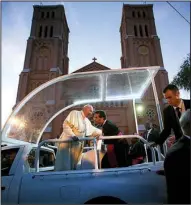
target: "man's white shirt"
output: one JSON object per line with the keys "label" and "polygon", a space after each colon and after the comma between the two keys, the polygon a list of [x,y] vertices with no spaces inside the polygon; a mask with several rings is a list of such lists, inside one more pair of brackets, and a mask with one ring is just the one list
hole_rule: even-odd
{"label": "man's white shirt", "polygon": [[179,109],[181,113],[181,114],[185,112],[186,111],[185,108],[184,102],[181,98],[181,100],[178,106],[178,107],[173,106],[174,109],[177,116],[177,114],[176,109],[179,108]]}

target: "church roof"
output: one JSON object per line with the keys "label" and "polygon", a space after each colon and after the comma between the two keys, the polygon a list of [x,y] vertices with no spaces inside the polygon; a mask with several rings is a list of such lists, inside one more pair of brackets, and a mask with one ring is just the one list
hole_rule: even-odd
{"label": "church roof", "polygon": [[101,64],[94,61],[94,62],[91,63],[73,72],[73,73],[82,72],[99,71],[102,70],[109,70],[111,69]]}

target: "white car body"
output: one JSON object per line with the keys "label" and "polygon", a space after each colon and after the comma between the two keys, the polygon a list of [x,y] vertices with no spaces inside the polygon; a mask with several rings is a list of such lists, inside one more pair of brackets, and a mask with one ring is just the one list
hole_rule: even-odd
{"label": "white car body", "polygon": [[166,199],[166,192],[165,177],[157,174],[156,171],[160,170],[163,165],[162,161],[155,164],[153,162],[140,164],[129,167],[95,170],[85,170],[61,171],[53,172],[51,166],[48,172],[42,169],[38,172],[30,172],[26,163],[27,157],[31,149],[38,146],[29,144],[3,147],[2,150],[6,150],[15,147],[15,148],[19,147],[19,151],[14,161],[10,171],[10,176],[2,176],[2,181],[1,186],[7,188],[2,193],[2,204],[29,204],[27,203],[36,204],[71,204],[76,203],[84,204],[91,200],[96,202],[97,199],[101,197],[103,202],[111,203],[115,199],[118,203],[122,202],[127,203],[165,203]]}

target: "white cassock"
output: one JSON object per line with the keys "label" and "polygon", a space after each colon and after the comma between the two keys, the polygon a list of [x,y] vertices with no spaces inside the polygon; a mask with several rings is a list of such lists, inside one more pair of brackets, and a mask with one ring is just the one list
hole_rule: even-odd
{"label": "white cassock", "polygon": [[[84,117],[83,111],[72,110],[69,114],[65,120],[63,124],[63,131],[59,139],[69,139],[73,136],[82,137],[89,136],[91,137],[97,135],[101,135],[102,131],[99,129],[93,126],[88,118]],[[55,170],[56,171],[72,170],[75,169],[78,162],[82,153],[83,149],[84,142],[78,142],[80,141],[74,142],[70,143],[59,143],[56,155]],[[78,131],[75,131],[75,127],[76,129]]]}

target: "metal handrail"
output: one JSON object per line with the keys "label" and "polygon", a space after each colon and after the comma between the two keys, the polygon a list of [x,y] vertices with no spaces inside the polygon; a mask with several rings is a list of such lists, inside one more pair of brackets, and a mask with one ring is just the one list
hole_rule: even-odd
{"label": "metal handrail", "polygon": [[[153,164],[156,164],[156,158],[154,148],[155,147],[151,147],[147,141],[142,137],[138,135],[118,135],[116,136],[106,136],[108,137],[101,136],[100,135],[99,140],[103,140],[116,139],[121,139],[136,138],[140,139],[145,145],[146,143],[145,149],[150,147],[152,156]],[[73,139],[61,140],[63,139],[48,139],[50,140],[45,140],[39,143],[39,144],[36,150],[35,155],[35,168],[36,172],[39,172],[39,163],[40,147],[46,143],[48,142],[65,143],[69,142],[73,142]],[[95,153],[95,169],[99,169],[98,162],[99,164],[98,155],[99,153],[97,149],[97,143],[98,139],[97,139],[93,137],[82,137],[84,138],[79,138],[79,141],[93,140]],[[147,163],[148,162],[148,158],[146,155],[147,159]],[[156,150],[157,152],[158,154],[158,150]],[[164,157],[163,155],[162,157]]]}

